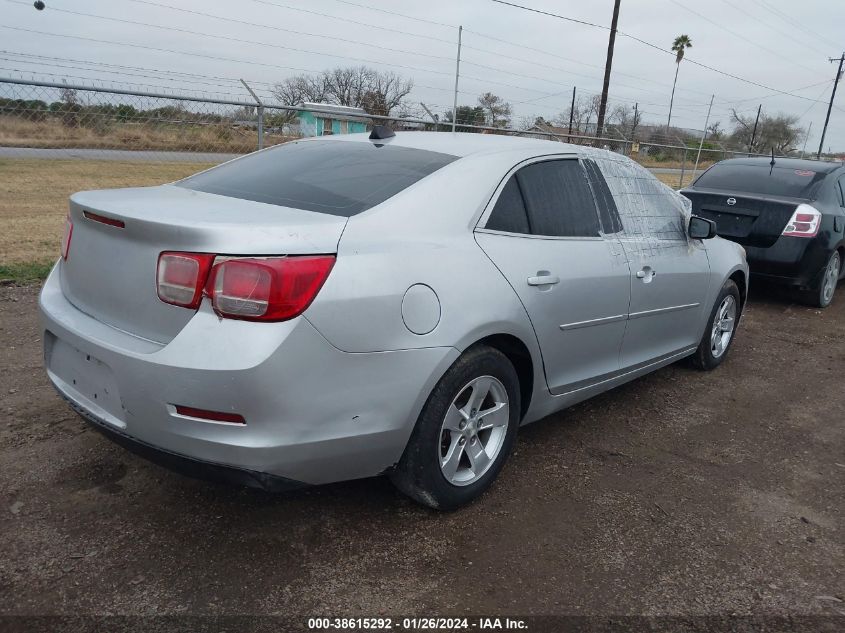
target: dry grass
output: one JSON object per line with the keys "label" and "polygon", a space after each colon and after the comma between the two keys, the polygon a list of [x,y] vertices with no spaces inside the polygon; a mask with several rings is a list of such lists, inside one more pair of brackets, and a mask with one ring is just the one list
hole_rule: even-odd
{"label": "dry grass", "polygon": [[[635,160],[643,166],[650,168],[659,168],[680,169],[683,167],[688,170],[692,170],[694,163],[694,155],[689,159],[685,163],[679,160],[673,160],[657,161],[647,156],[640,157],[633,155],[630,157]],[[699,164],[699,170],[702,171],[708,168],[717,162],[713,160],[707,160],[703,154]]]}
{"label": "dry grass", "polygon": [[688,185],[693,180],[693,175],[691,171],[688,171],[684,176],[683,183],[680,182],[680,174],[654,174],[660,181],[674,189],[678,189]]}
{"label": "dry grass", "polygon": [[[194,151],[232,153],[244,153],[256,149],[257,131],[234,127],[229,124],[171,124],[106,122],[98,125],[73,127],[65,125],[59,119],[51,118],[41,121],[34,121],[19,117],[0,116],[0,145],[9,147],[115,149],[170,151]],[[279,135],[265,133],[265,145],[271,145],[291,140]]]}
{"label": "dry grass", "polygon": [[67,212],[68,196],[77,191],[92,189],[155,185],[173,181],[211,166],[203,163],[157,163],[74,160],[0,159],[0,226],[4,227],[0,235],[0,268],[12,270],[13,265],[28,264],[41,264],[58,256],[63,224]]}

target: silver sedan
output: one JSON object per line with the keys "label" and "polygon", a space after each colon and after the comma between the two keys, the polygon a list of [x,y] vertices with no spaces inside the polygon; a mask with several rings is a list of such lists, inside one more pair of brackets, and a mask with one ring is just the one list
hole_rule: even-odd
{"label": "silver sedan", "polygon": [[519,427],[685,357],[704,370],[718,366],[728,352],[747,295],[748,271],[742,247],[715,237],[713,222],[690,215],[690,204],[628,158],[606,151],[540,140],[473,134],[376,131],[371,135],[347,135],[292,142],[243,157],[175,183],[157,187],[83,192],[72,196],[61,255],[40,296],[47,373],[60,394],[93,426],[126,447],[173,468],[272,490],[387,474],[400,490],[428,506],[449,510],[475,499],[494,481],[512,448]]}

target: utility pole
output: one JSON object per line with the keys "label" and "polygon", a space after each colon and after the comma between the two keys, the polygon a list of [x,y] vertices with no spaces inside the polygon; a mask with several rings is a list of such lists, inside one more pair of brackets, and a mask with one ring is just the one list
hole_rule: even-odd
{"label": "utility pole", "polygon": [[693,172],[693,178],[696,175],[699,163],[701,153],[703,145],[707,132],[707,128],[709,124],[709,120],[715,95],[712,95],[709,106],[704,128],[700,142]]}
{"label": "utility pole", "polygon": [[425,103],[420,102],[420,105],[429,116],[435,124],[435,125],[439,123],[438,119],[431,111],[426,105]]}
{"label": "utility pole", "polygon": [[571,107],[570,112],[568,133],[569,135],[568,140],[571,144],[571,137],[572,133],[574,112],[576,95],[576,88],[577,87],[573,86]]}
{"label": "utility pole", "polygon": [[241,77],[240,81],[256,102],[257,106],[257,149],[259,150],[263,149],[264,125],[264,105],[260,99],[249,85]]}
{"label": "utility pole", "polygon": [[[838,60],[839,64],[828,108],[823,130],[821,136],[820,143],[817,155],[817,159],[819,160],[823,149],[823,145],[825,137],[836,92],[839,81],[842,75],[843,63],[845,60],[845,53],[843,53]],[[836,58],[830,58],[829,62],[835,62]]]}
{"label": "utility pole", "polygon": [[604,125],[612,63],[621,0],[615,0],[607,53],[603,85],[600,104],[597,121],[596,133],[595,137],[601,137]]}
{"label": "utility pole", "polygon": [[806,148],[807,143],[811,133],[812,128],[812,124],[813,122],[811,121],[809,126],[808,129],[802,149],[801,158],[803,159],[805,154]]}
{"label": "utility pole", "polygon": [[758,105],[758,109],[752,134],[751,141],[749,147],[749,154],[754,153],[754,143],[756,138],[756,134],[759,120],[761,112],[762,104]]}
{"label": "utility pole", "polygon": [[452,132],[456,131],[457,108],[458,98],[459,74],[461,54],[462,24],[459,27],[458,36],[457,57],[456,64],[455,83],[453,103],[452,122]]}

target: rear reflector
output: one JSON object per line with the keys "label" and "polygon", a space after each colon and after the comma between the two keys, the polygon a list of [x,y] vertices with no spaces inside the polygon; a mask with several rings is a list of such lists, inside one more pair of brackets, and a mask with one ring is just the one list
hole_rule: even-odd
{"label": "rear reflector", "polygon": [[321,255],[317,256],[291,256],[275,258],[246,258],[230,259],[214,266],[206,292],[211,296],[213,308],[221,317],[257,321],[284,321],[299,315],[311,304],[328,276],[335,262],[335,256]]}
{"label": "rear reflector", "polygon": [[164,252],[159,257],[157,271],[157,290],[158,296],[163,302],[182,307],[194,309],[198,308],[202,298],[202,291],[215,257],[213,254],[206,254],[171,252]]}
{"label": "rear reflector", "polygon": [[783,236],[787,236],[811,238],[816,236],[819,232],[822,216],[821,212],[809,205],[802,203],[797,207],[782,233]]}
{"label": "rear reflector", "polygon": [[179,405],[175,405],[175,409],[177,414],[189,417],[197,418],[210,421],[221,422],[236,424],[246,424],[244,417],[238,414],[232,413],[212,411]]}
{"label": "rear reflector", "polygon": [[65,228],[61,244],[61,255],[63,260],[67,260],[73,231],[73,223],[69,214],[66,218]]}
{"label": "rear reflector", "polygon": [[87,211],[83,211],[83,216],[88,219],[97,222],[110,226],[117,228],[125,228],[125,223],[121,220],[111,218]]}

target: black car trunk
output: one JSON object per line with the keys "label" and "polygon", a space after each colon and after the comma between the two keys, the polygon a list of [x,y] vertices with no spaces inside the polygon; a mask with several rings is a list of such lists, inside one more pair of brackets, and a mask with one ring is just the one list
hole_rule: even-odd
{"label": "black car trunk", "polygon": [[747,194],[733,195],[720,191],[709,191],[705,189],[686,189],[682,194],[692,201],[694,214],[715,221],[717,225],[717,234],[745,246],[766,248],[772,246],[781,235],[796,208],[803,200],[791,198]]}

